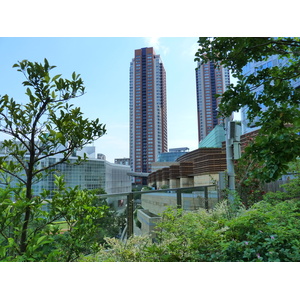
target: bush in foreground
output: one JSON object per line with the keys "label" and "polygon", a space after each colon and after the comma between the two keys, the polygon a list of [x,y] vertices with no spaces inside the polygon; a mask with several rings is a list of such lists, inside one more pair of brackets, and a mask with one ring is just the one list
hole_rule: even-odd
{"label": "bush in foreground", "polygon": [[88,259],[100,261],[141,262],[261,262],[295,262],[300,261],[300,202],[296,200],[288,200],[275,205],[266,201],[262,201],[254,205],[250,209],[246,210],[241,207],[237,210],[235,215],[228,213],[228,206],[221,203],[213,210],[209,212],[202,210],[191,212],[185,212],[175,209],[169,209],[163,213],[161,222],[157,227],[157,239],[154,244],[147,236],[140,237],[136,236],[129,239],[126,243],[113,239],[107,239],[109,249],[103,249],[94,257]]}

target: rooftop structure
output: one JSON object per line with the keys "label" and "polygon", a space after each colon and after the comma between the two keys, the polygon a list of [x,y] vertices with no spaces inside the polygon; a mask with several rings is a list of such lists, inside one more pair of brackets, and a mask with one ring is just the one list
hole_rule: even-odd
{"label": "rooftop structure", "polygon": [[157,161],[158,162],[175,162],[177,159],[178,158],[183,155],[189,151],[189,148],[185,147],[181,147],[183,148],[173,148],[169,149],[169,152],[160,153],[158,156]]}
{"label": "rooftop structure", "polygon": [[129,165],[130,167],[130,158],[116,158],[114,161],[115,164],[125,165]]}
{"label": "rooftop structure", "polygon": [[223,123],[218,125],[216,125],[214,129],[199,143],[199,148],[221,148],[222,146],[222,142],[226,141],[225,140],[225,131]]}

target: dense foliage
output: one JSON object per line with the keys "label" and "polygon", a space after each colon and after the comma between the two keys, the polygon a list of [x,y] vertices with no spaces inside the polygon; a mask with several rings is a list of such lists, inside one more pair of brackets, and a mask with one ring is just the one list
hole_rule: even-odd
{"label": "dense foliage", "polygon": [[[254,142],[247,147],[245,155],[249,161],[254,161],[256,167],[249,169],[248,176],[267,182],[275,180],[287,171],[288,163],[296,159],[300,150],[300,122],[300,112],[299,108],[300,102],[300,90],[295,83],[300,81],[300,43],[299,38],[242,37],[231,37],[209,38],[201,37],[198,42],[199,48],[195,60],[202,62],[211,61],[217,62],[228,68],[237,80],[237,85],[231,84],[221,96],[220,110],[224,116],[228,116],[244,107],[248,107],[248,118],[251,123],[255,121],[255,125],[261,127],[260,132]],[[279,65],[258,68],[255,72],[249,75],[243,75],[243,69],[251,61],[262,62],[274,55],[278,55],[279,59]],[[259,88],[260,93],[254,92]]]}
{"label": "dense foliage", "polygon": [[[88,258],[93,261],[150,262],[296,262],[300,261],[300,204],[299,179],[295,179],[285,186],[287,191],[282,199],[282,193],[269,193],[264,196],[264,200],[256,203],[247,210],[238,200],[233,204],[229,204],[225,201],[220,203],[211,211],[201,210],[190,212],[186,212],[176,209],[168,209],[162,215],[162,220],[156,228],[156,239],[154,243],[148,236],[134,236],[124,243],[116,239],[106,239],[110,249],[104,248],[96,255]],[[89,259],[82,259],[84,261]]]}

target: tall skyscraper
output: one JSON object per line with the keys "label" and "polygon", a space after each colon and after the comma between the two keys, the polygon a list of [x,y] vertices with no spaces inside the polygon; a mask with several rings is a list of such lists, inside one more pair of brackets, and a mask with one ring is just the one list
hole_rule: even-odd
{"label": "tall skyscraper", "polygon": [[[158,154],[163,152],[167,152],[167,113],[166,90],[166,73],[162,62],[160,56],[155,54],[154,49],[150,47],[135,50],[135,55],[130,65],[130,149],[131,169],[135,172],[142,172],[151,173],[151,163],[156,161]],[[137,178],[135,183],[146,183]]]}
{"label": "tall skyscraper", "polygon": [[214,128],[218,124],[222,121],[216,116],[218,115],[217,108],[220,102],[220,98],[216,98],[214,94],[221,94],[225,91],[226,87],[230,82],[229,74],[229,70],[221,66],[216,66],[214,62],[208,62],[202,65],[198,62],[196,73],[197,102],[198,126],[198,140],[199,142],[205,138]]}

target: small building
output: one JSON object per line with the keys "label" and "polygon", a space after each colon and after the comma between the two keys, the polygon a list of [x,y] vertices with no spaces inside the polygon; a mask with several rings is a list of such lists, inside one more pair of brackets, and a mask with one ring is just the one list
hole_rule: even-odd
{"label": "small building", "polygon": [[115,164],[125,165],[129,165],[130,167],[130,158],[116,158],[114,161]]}
{"label": "small building", "polygon": [[106,156],[104,154],[100,153],[97,154],[97,159],[104,160],[106,160]]}

